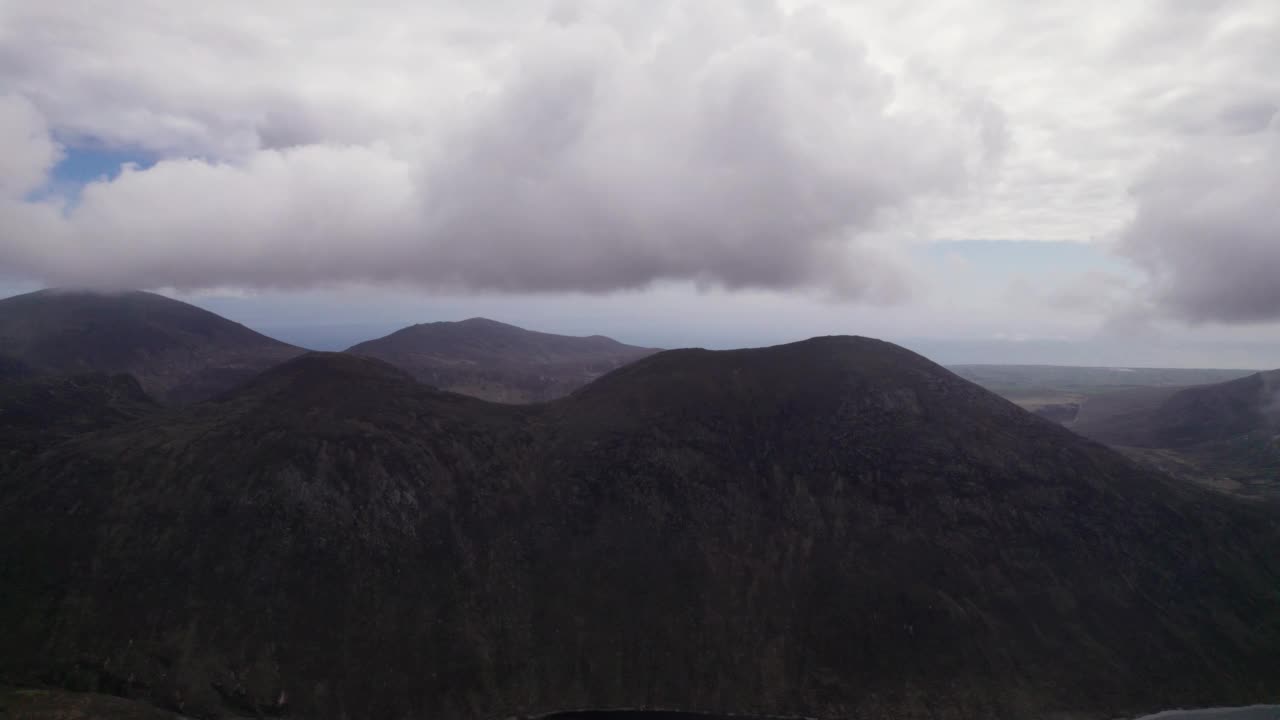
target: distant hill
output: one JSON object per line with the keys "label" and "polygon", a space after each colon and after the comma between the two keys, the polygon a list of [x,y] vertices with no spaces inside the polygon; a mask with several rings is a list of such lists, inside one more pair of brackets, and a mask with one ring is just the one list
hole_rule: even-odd
{"label": "distant hill", "polygon": [[1280,429],[1280,370],[1255,374],[1227,382],[1200,386],[1135,390],[1098,396],[1085,403],[1073,426],[1080,433],[1113,444],[1130,446],[1175,448],[1226,439],[1260,429]]}
{"label": "distant hill", "polygon": [[421,381],[439,388],[497,402],[524,403],[548,400],[564,396],[605,373],[658,351],[654,349],[626,345],[604,336],[575,337],[537,332],[483,318],[474,318],[457,322],[436,322],[411,326],[381,338],[352,346],[346,352],[383,360],[405,370]]}
{"label": "distant hill", "polygon": [[1071,427],[1078,433],[1114,446],[1137,449],[1129,454],[1154,463],[1166,471],[1241,490],[1280,496],[1280,369],[1221,383],[1181,388],[1147,388],[1099,395],[1084,401]]}
{"label": "distant hill", "polygon": [[948,366],[953,372],[1051,420],[1067,423],[1073,421],[1080,406],[1086,399],[1101,394],[1152,387],[1181,387],[1232,380],[1252,374],[1252,370],[1065,366],[1041,365],[1007,365],[978,364]]}
{"label": "distant hill", "polygon": [[148,393],[166,402],[187,402],[213,396],[279,362],[305,352],[189,304],[146,292],[105,293],[55,290],[44,290],[0,300],[0,354],[30,370],[46,374],[123,373],[134,375]]}
{"label": "distant hill", "polygon": [[285,362],[220,398],[75,437],[0,478],[0,679],[125,695],[194,717],[453,718],[525,717],[578,708],[669,708],[726,714],[953,719],[983,717],[1132,717],[1166,707],[1228,705],[1272,700],[1280,681],[1280,522],[1273,512],[1149,472],[1096,443],[1042,420],[902,348],[866,338],[835,337],[758,350],[663,352],[632,363],[555,402],[527,405],[496,404],[435,390],[381,361],[345,354],[310,354]]}

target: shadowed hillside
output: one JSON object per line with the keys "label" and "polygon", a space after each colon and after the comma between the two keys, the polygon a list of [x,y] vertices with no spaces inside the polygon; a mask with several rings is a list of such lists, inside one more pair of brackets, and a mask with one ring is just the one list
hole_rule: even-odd
{"label": "shadowed hillside", "polygon": [[158,410],[158,406],[146,395],[133,377],[125,375],[110,376],[100,373],[86,375],[30,378],[0,382],[0,473],[72,437],[133,421]]}
{"label": "shadowed hillside", "polygon": [[0,382],[29,377],[33,372],[28,366],[15,358],[9,357],[4,355],[0,355]]}
{"label": "shadowed hillside", "polygon": [[625,367],[552,404],[495,405],[422,386],[385,363],[349,355],[312,354],[287,362],[223,398],[65,442],[0,482],[0,679],[127,695],[196,716],[502,718],[585,708],[645,708],[773,716],[930,718],[1039,717],[1059,711],[1106,719],[1174,706],[1239,704],[1272,699],[1280,680],[1280,554],[1276,515],[1140,469],[1114,452],[1023,411],[915,354],[876,340],[838,336],[760,350],[663,352]]}
{"label": "shadowed hillside", "polygon": [[56,290],[44,290],[0,300],[0,355],[8,356],[32,371],[54,374],[74,374],[90,372],[125,373],[135,376],[149,394],[164,401],[180,403],[210,397],[224,391],[275,364],[304,352],[189,304],[146,292],[103,293]]}
{"label": "shadowed hillside", "polygon": [[482,318],[456,322],[438,322],[411,326],[382,338],[352,346],[347,352],[384,360],[405,370],[421,381],[440,388],[498,402],[521,403],[550,400],[563,396],[607,372],[652,353],[657,350],[626,345],[602,336],[576,337],[536,332]]}

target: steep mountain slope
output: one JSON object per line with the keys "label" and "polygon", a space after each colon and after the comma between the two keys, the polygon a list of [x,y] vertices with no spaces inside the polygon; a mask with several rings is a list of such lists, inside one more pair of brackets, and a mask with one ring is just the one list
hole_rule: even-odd
{"label": "steep mountain slope", "polygon": [[431,389],[378,361],[341,354],[310,354],[277,367],[221,399],[69,441],[0,479],[0,677],[129,695],[198,716],[282,714],[311,718],[510,717],[581,708],[657,708],[786,716],[935,718],[1040,717],[1058,711],[1110,718],[1172,706],[1234,704],[1271,699],[1280,681],[1280,531],[1275,514],[1141,470],[1112,451],[1031,415],[902,348],[863,338],[825,338],[760,350],[663,352],[615,371],[561,401],[539,405],[497,405]]}
{"label": "steep mountain slope", "polygon": [[519,403],[543,401],[564,396],[604,373],[650,354],[657,350],[626,345],[603,336],[575,337],[536,332],[482,318],[456,322],[438,322],[411,326],[384,337],[352,346],[347,352],[383,360],[403,369],[422,381],[439,388],[498,402]]}
{"label": "steep mountain slope", "polygon": [[1280,496],[1280,370],[1258,373],[1229,382],[1183,388],[1149,389],[1097,396],[1086,401],[1071,427],[1079,433],[1117,447],[1132,448],[1129,454],[1181,475],[1242,492]]}
{"label": "steep mountain slope", "polygon": [[57,374],[73,374],[89,372],[126,373],[135,376],[148,393],[161,400],[180,403],[213,396],[278,363],[304,352],[189,304],[146,292],[102,293],[54,290],[44,290],[0,300],[0,353],[35,371]]}

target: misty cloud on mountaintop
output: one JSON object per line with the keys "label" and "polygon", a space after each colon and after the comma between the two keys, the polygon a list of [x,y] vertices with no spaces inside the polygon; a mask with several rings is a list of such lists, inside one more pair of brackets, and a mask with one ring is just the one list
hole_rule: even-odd
{"label": "misty cloud on mountaintop", "polygon": [[[301,110],[273,100],[264,104],[254,150],[216,161],[169,159],[85,187],[75,205],[25,199],[35,166],[47,171],[47,155],[2,166],[7,197],[0,201],[0,268],[58,285],[202,288],[216,286],[301,287],[363,281],[392,281],[436,288],[511,292],[616,290],[672,279],[733,288],[817,288],[842,297],[884,300],[901,295],[905,283],[890,258],[861,237],[878,230],[886,217],[923,197],[959,193],[999,158],[1006,140],[1001,114],[991,103],[960,91],[929,94],[930,102],[915,108],[905,79],[878,68],[832,19],[818,12],[756,12],[717,6],[716,10],[662,12],[648,19],[648,37],[628,37],[608,14],[560,13],[524,35],[511,58],[474,85],[471,102],[458,104],[417,132],[358,143],[334,141]],[[29,142],[31,103],[10,97],[0,108],[0,143],[7,148]],[[41,127],[46,145],[54,128]]]}

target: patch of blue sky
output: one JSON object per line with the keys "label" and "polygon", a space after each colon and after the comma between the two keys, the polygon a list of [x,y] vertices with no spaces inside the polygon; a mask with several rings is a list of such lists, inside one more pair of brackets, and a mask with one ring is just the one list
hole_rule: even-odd
{"label": "patch of blue sky", "polygon": [[78,202],[81,190],[90,183],[113,180],[120,175],[126,165],[136,165],[140,170],[153,166],[158,158],[153,154],[137,149],[108,147],[91,144],[65,144],[62,158],[52,171],[46,184],[29,195],[28,199],[34,201],[62,199],[69,210]]}

